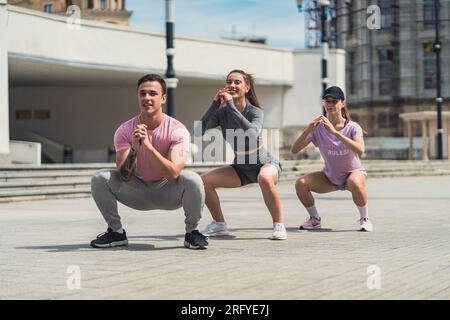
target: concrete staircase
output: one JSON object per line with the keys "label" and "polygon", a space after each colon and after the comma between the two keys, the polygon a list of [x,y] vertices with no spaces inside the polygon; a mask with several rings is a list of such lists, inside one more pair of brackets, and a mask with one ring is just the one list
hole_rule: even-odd
{"label": "concrete staircase", "polygon": [[[93,173],[99,169],[110,168],[115,168],[115,163],[92,163],[90,164],[44,164],[39,166],[27,165],[16,165],[0,166],[0,203],[5,202],[28,200],[34,200],[51,198],[82,197],[89,196],[91,192],[90,185],[90,180]],[[217,165],[211,164],[200,164],[198,165],[191,165],[187,167],[201,174],[217,167]]]}
{"label": "concrete staircase", "polygon": [[[363,165],[367,171],[369,177],[389,177],[412,176],[425,176],[450,175],[450,161],[446,160],[420,161],[390,160],[363,160]],[[282,162],[283,168],[283,175],[281,180],[286,181],[291,181],[302,175],[315,171],[320,171],[323,167],[323,162],[321,161],[295,160],[297,161],[288,161]]]}
{"label": "concrete staircase", "polygon": [[[96,170],[115,167],[114,163],[94,163],[92,164],[46,164],[38,166],[18,165],[0,166],[0,203],[5,202],[53,198],[76,197],[85,197],[90,195],[90,177]],[[386,177],[432,175],[450,175],[450,161],[391,161],[368,160],[362,162],[367,170],[369,177]],[[283,171],[282,182],[293,182],[300,176],[315,171],[321,170],[324,164],[320,161],[296,160],[294,161],[282,161]],[[189,165],[185,167],[200,174],[217,167],[217,164],[201,164]]]}

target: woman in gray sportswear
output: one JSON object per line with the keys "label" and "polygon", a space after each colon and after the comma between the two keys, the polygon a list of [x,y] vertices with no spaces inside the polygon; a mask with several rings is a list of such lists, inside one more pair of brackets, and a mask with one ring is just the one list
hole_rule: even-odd
{"label": "woman in gray sportswear", "polygon": [[261,189],[265,203],[272,217],[273,223],[273,233],[271,239],[276,240],[283,240],[287,238],[286,231],[282,219],[280,198],[277,186],[281,173],[281,167],[279,161],[270,154],[263,145],[262,132],[264,114],[256,95],[253,76],[241,70],[232,70],[227,76],[225,88],[218,91],[210,107],[201,119],[202,127],[202,135],[209,129],[220,127],[223,136],[227,142],[231,144],[235,155],[232,165],[212,170],[201,176],[205,187],[205,202],[214,220],[201,232],[205,235],[212,236],[230,235],[221,208],[216,188],[235,188],[254,183],[258,183]]}

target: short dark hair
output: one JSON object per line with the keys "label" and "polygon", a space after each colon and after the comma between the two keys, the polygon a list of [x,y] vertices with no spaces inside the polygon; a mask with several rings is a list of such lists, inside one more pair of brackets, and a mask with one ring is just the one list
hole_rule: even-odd
{"label": "short dark hair", "polygon": [[149,74],[145,75],[139,79],[137,85],[137,89],[139,89],[139,88],[142,83],[149,82],[159,82],[162,88],[162,94],[165,95],[167,90],[166,82],[165,81],[160,75],[156,74]]}

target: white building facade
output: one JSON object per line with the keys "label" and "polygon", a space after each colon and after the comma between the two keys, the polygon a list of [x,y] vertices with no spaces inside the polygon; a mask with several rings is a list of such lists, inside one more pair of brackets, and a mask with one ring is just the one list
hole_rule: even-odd
{"label": "white building facade", "polygon": [[[113,135],[116,128],[139,112],[136,91],[136,81],[143,75],[149,73],[164,74],[166,66],[165,35],[125,27],[81,20],[79,25],[66,18],[8,5],[5,0],[0,0],[0,162],[6,163],[11,162],[9,140],[28,140],[34,135],[73,148],[74,162],[108,162],[108,151],[113,145]],[[211,40],[177,37],[175,41],[175,70],[179,81],[175,96],[175,115],[192,133],[194,121],[199,119],[209,106],[215,93],[224,86],[226,74],[233,69],[242,69],[254,75],[257,83],[256,90],[265,111],[265,127],[296,132],[305,126],[316,116],[321,114],[320,51],[284,49],[233,41]],[[343,50],[332,50],[329,63],[330,84],[337,85],[345,89],[345,55]]]}

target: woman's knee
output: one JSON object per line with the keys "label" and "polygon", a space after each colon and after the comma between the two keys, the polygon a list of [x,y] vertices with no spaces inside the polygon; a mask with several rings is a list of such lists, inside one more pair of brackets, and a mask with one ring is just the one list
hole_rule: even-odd
{"label": "woman's knee", "polygon": [[215,186],[212,178],[210,174],[206,173],[200,176],[201,179],[205,189],[215,189]]}
{"label": "woman's knee", "polygon": [[352,176],[347,179],[347,186],[348,190],[353,191],[357,191],[361,192],[364,191],[365,187],[365,182],[364,177],[359,175],[354,175],[356,176]]}
{"label": "woman's knee", "polygon": [[257,181],[259,185],[263,188],[271,188],[275,186],[275,178],[270,174],[266,174],[260,173],[257,178]]}
{"label": "woman's knee", "polygon": [[295,185],[295,189],[298,191],[303,191],[308,190],[308,184],[307,180],[305,176],[301,176],[303,177],[298,178]]}

